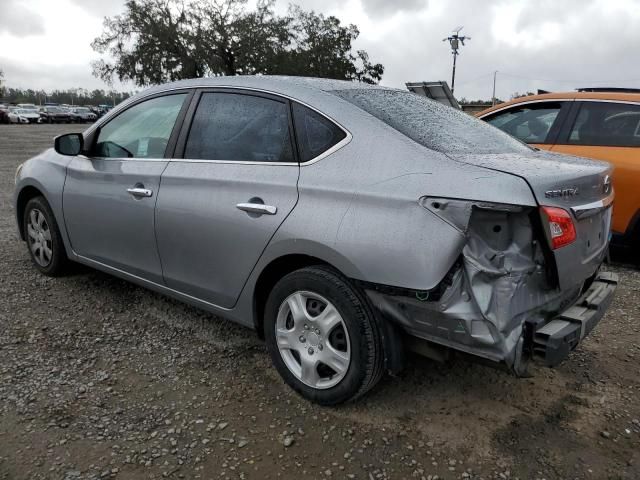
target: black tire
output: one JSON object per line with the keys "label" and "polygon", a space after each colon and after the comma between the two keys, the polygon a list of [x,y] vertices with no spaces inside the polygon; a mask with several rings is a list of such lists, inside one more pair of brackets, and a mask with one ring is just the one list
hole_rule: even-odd
{"label": "black tire", "polygon": [[[323,405],[334,405],[353,400],[363,395],[376,385],[382,376],[384,369],[384,355],[381,334],[372,309],[364,294],[351,285],[347,279],[331,268],[323,266],[314,266],[295,271],[282,278],[271,291],[265,307],[264,326],[264,333],[268,349],[275,367],[288,385],[308,400]],[[310,292],[321,296],[330,301],[341,316],[347,331],[350,348],[350,361],[345,375],[336,385],[324,389],[311,387],[301,381],[287,366],[276,343],[276,323],[280,307],[291,294],[301,291]]]}
{"label": "black tire", "polygon": [[[30,199],[26,204],[23,216],[23,231],[29,254],[34,265],[42,274],[53,277],[64,275],[68,269],[70,262],[67,256],[58,225],[51,209],[44,197],[40,196]],[[50,260],[44,265],[37,259],[32,247],[33,242],[29,232],[29,220],[33,211],[40,212],[43,216],[51,238],[46,242],[51,251]]]}

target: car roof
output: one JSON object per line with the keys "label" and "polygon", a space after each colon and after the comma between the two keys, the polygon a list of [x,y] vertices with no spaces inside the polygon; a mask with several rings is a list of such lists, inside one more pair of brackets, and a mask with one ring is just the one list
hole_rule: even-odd
{"label": "car roof", "polygon": [[606,100],[612,101],[635,102],[640,103],[640,93],[620,92],[583,92],[573,91],[571,92],[558,92],[524,96],[494,106],[477,113],[476,117],[482,117],[492,112],[500,110],[513,105],[530,102],[550,100],[597,100],[601,101]]}
{"label": "car roof", "polygon": [[241,88],[251,89],[288,97],[311,105],[317,108],[327,106],[322,103],[330,98],[338,100],[337,96],[331,93],[335,91],[353,89],[389,90],[409,93],[408,90],[402,90],[352,81],[307,77],[258,75],[241,75],[237,76],[228,76],[199,78],[177,81],[152,87],[130,98],[134,100],[138,98],[156,93],[185,88],[197,88],[218,87]]}
{"label": "car roof", "polygon": [[326,91],[369,88],[372,89],[382,89],[395,90],[387,87],[346,80],[339,80],[324,78],[292,76],[266,75],[238,75],[236,76],[226,76],[197,78],[177,81],[164,84],[145,90],[148,92],[155,90],[162,90],[193,87],[222,86],[253,88],[267,88],[279,91],[288,90],[293,87],[304,88]]}
{"label": "car roof", "polygon": [[151,87],[125,100],[110,111],[111,115],[104,117],[106,121],[130,104],[148,96],[189,88],[226,87],[230,88],[247,89],[278,95],[295,100],[301,103],[315,108],[339,123],[346,120],[356,112],[360,116],[362,111],[334,93],[335,91],[351,89],[356,90],[364,89],[394,91],[411,94],[408,90],[392,88],[351,81],[306,77],[255,75],[228,76],[188,79],[164,84]]}

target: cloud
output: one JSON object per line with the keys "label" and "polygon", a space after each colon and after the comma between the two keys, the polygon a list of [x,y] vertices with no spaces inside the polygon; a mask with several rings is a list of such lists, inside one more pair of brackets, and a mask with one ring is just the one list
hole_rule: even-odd
{"label": "cloud", "polygon": [[22,0],[2,0],[0,3],[0,33],[9,33],[17,36],[40,35],[45,32],[44,23],[44,19],[36,12],[24,6]]}
{"label": "cloud", "polygon": [[100,17],[111,16],[124,12],[124,0],[71,0],[72,3],[81,7],[91,15]]}
{"label": "cloud", "polygon": [[535,91],[539,88],[557,91],[567,91],[586,86],[640,86],[640,63],[632,61],[634,45],[640,45],[640,9],[637,1],[617,0],[570,0],[566,3],[542,0],[541,4],[516,0],[494,0],[490,2],[479,2],[475,0],[457,0],[454,5],[444,0],[430,0],[427,8],[389,19],[373,19],[365,23],[355,47],[369,51],[372,61],[385,65],[383,84],[398,87],[409,81],[445,80],[451,83],[452,58],[448,44],[441,41],[455,25],[464,25],[463,33],[473,38],[462,48],[457,64],[455,95],[472,99],[490,99],[492,90],[493,72],[497,70],[497,95],[504,99],[516,92]]}
{"label": "cloud", "polygon": [[387,0],[361,0],[362,6],[364,11],[370,18],[374,19],[392,16],[401,12],[410,12],[423,10],[427,8],[429,0],[404,0],[400,2],[396,2]]}
{"label": "cloud", "polygon": [[[638,0],[506,0],[401,0],[295,0],[305,9],[336,16],[345,24],[355,23],[361,34],[353,45],[354,49],[365,49],[373,62],[380,62],[385,66],[384,85],[402,88],[407,81],[444,80],[450,82],[452,57],[448,43],[442,41],[456,25],[464,25],[463,34],[473,37],[462,49],[458,59],[455,94],[470,99],[490,99],[494,73],[497,69],[497,95],[503,99],[515,92],[535,91],[539,88],[564,92],[582,86],[640,86],[640,62],[634,62],[635,47],[640,44],[640,6]],[[39,88],[97,87],[103,83],[91,76],[90,61],[98,57],[88,44],[101,32],[100,16],[116,14],[123,9],[124,0],[0,0],[0,45],[4,47],[1,52],[0,67],[4,69],[8,85]],[[47,19],[44,36],[25,37],[25,20]],[[290,0],[277,0],[276,7],[280,13],[285,13]],[[11,33],[7,28],[7,10],[13,15]],[[25,5],[39,14],[24,13]],[[20,32],[15,34],[13,27],[18,25]],[[15,11],[23,11],[16,20]]]}

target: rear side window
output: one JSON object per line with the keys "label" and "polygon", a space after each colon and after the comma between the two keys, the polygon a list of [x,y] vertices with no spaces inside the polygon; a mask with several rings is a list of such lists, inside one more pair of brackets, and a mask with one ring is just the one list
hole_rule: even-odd
{"label": "rear side window", "polygon": [[640,105],[599,102],[581,102],[580,111],[570,132],[567,143],[577,145],[606,146],[635,147],[640,146]]}
{"label": "rear side window", "polygon": [[561,104],[556,102],[545,102],[543,103],[531,104],[518,107],[514,107],[498,113],[484,119],[484,120],[526,143],[536,143],[541,144],[545,143],[550,130],[561,110]]}
{"label": "rear side window", "polygon": [[320,155],[341,141],[346,137],[346,133],[331,121],[313,110],[302,105],[294,103],[293,108],[294,121],[300,154],[301,162],[307,162]]}
{"label": "rear side window", "polygon": [[225,93],[203,93],[196,110],[190,130],[185,149],[185,158],[215,160],[265,162],[294,162],[289,126],[288,107],[286,103],[262,97],[245,94]]}
{"label": "rear side window", "polygon": [[530,152],[529,147],[496,128],[461,111],[407,91],[374,88],[362,89],[354,89],[334,91],[333,93],[362,109],[423,146],[439,152],[457,154],[481,154]]}

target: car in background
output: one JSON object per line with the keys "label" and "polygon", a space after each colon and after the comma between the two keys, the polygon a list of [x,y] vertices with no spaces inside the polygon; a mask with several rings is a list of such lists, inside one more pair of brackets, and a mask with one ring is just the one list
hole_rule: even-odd
{"label": "car in background", "polygon": [[[615,169],[612,175],[612,182],[616,195],[612,224],[613,236],[612,244],[639,255],[640,245],[640,89],[588,88],[572,92],[543,94],[521,97],[479,112],[476,116],[496,127],[533,146],[545,150],[608,161],[614,165]],[[589,193],[578,189],[575,193],[576,198]]]}
{"label": "car in background", "polygon": [[[599,270],[608,248],[613,192],[605,187],[612,168],[608,163],[539,151],[462,112],[407,91],[343,81],[294,77],[239,76],[190,80],[157,86],[124,101],[84,132],[60,135],[52,148],[17,167],[14,203],[18,229],[35,267],[44,275],[59,276],[70,259],[188,302],[257,330],[266,341],[274,366],[289,385],[310,400],[329,406],[359,397],[375,386],[385,371],[398,372],[405,348],[421,345],[423,353],[463,351],[523,375],[533,354],[541,357],[549,367],[560,363],[599,322],[613,297],[618,276]],[[545,194],[575,184],[583,194],[569,199]],[[537,168],[544,161],[553,168]]]}
{"label": "car in background", "polygon": [[72,123],[80,123],[81,120],[79,116],[75,114],[74,110],[73,112],[73,107],[68,105],[61,105],[59,106],[60,110],[69,115],[70,121]]}
{"label": "car in background", "polygon": [[97,119],[97,115],[90,110],[89,108],[85,107],[73,107],[70,109],[74,116],[75,116],[76,122],[82,123],[85,122],[92,122]]}
{"label": "car in background", "polygon": [[17,104],[17,107],[30,110],[34,110],[37,111],[39,107],[34,104],[30,103],[19,103],[21,104]]}
{"label": "car in background", "polygon": [[35,123],[41,123],[41,119],[40,114],[36,111],[28,109],[20,108],[12,108],[8,114],[8,118],[10,123],[24,124]]}
{"label": "car in background", "polygon": [[9,107],[3,104],[0,104],[0,124],[5,124],[10,123],[9,116],[8,118],[9,111]]}
{"label": "car in background", "polygon": [[67,112],[60,106],[45,106],[40,108],[39,112],[42,122],[49,123],[70,123],[72,120],[71,115]]}

